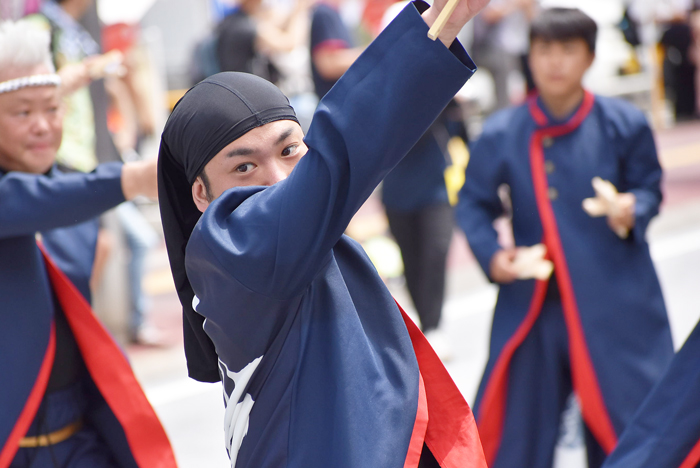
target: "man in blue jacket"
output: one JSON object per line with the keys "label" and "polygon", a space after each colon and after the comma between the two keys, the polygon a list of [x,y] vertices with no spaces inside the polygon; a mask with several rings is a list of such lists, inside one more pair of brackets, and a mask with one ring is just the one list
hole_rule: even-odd
{"label": "man in blue jacket", "polygon": [[[582,86],[583,75],[593,62],[597,28],[593,20],[577,9],[553,9],[544,11],[531,25],[530,65],[540,94],[521,106],[497,113],[485,123],[483,134],[473,146],[456,218],[485,274],[500,287],[491,333],[490,355],[474,406],[486,456],[491,467],[551,468],[562,409],[573,389],[580,404],[586,431],[589,466],[598,468],[673,355],[671,336],[662,294],[645,238],[648,223],[659,212],[661,172],[651,131],[641,111],[623,101],[591,95]],[[517,247],[544,244],[555,271],[549,280],[520,279],[516,264]],[[595,197],[592,180],[596,177],[612,182],[619,192],[611,197],[616,208],[605,217],[592,218],[583,208],[583,199]],[[498,188],[508,185],[512,207],[512,225],[516,248],[502,248],[492,222],[504,212]]]}
{"label": "man in blue jacket", "polygon": [[217,74],[194,87],[179,101],[164,130],[159,161],[159,199],[171,266],[186,318],[185,343],[190,375],[198,380],[224,381],[226,447],[235,467],[414,467],[421,461],[444,468],[486,467],[470,409],[416,326],[404,317],[361,247],[342,234],[354,214],[383,178],[409,150],[474,71],[474,64],[454,38],[463,25],[488,2],[484,0],[462,0],[436,42],[426,36],[445,2],[410,4],[360,57],[321,102],[305,139],[285,96],[271,84],[251,75],[231,73]]}
{"label": "man in blue jacket", "polygon": [[89,281],[98,227],[90,219],[138,194],[155,195],[155,163],[105,164],[88,174],[60,174],[53,165],[62,135],[62,108],[59,76],[55,74],[49,53],[49,35],[21,22],[0,24],[0,305],[0,374],[5,379],[0,391],[0,467],[58,466],[65,467],[175,467],[175,461],[168,439],[121,352],[93,315],[89,306]]}

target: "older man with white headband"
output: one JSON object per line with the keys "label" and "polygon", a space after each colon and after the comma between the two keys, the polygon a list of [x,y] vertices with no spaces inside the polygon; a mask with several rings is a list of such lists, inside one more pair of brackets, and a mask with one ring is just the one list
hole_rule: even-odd
{"label": "older man with white headband", "polygon": [[175,461],[168,439],[120,350],[90,311],[88,282],[93,262],[97,228],[94,217],[126,200],[139,195],[156,195],[155,163],[103,164],[90,174],[62,174],[53,166],[62,135],[62,109],[59,91],[60,77],[55,74],[49,52],[49,35],[25,23],[0,23],[0,305],[0,372],[4,383],[0,388],[0,468],[37,466],[46,467],[175,467]]}

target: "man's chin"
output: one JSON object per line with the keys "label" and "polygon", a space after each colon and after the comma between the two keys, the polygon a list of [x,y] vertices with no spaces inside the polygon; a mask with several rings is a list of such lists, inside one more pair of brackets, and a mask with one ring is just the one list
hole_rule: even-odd
{"label": "man's chin", "polygon": [[28,158],[25,170],[27,172],[38,174],[43,174],[48,172],[54,164],[56,159],[56,155],[55,151],[49,151],[45,152],[37,153],[32,154],[30,158]]}

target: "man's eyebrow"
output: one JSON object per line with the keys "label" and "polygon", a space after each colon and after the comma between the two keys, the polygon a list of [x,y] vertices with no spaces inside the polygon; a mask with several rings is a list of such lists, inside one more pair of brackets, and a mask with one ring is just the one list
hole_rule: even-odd
{"label": "man's eyebrow", "polygon": [[243,156],[247,156],[252,154],[255,153],[255,150],[251,148],[244,147],[240,148],[233,149],[226,154],[227,157]]}
{"label": "man's eyebrow", "polygon": [[292,135],[294,131],[294,127],[290,127],[282,133],[279,137],[276,142],[276,144],[280,144],[285,141],[288,137]]}
{"label": "man's eyebrow", "polygon": [[[256,150],[246,147],[239,148],[233,149],[226,154],[227,157],[243,156],[247,156],[255,153]],[[276,145],[282,143],[294,133],[294,129],[295,128],[291,127],[281,133],[275,143]]]}

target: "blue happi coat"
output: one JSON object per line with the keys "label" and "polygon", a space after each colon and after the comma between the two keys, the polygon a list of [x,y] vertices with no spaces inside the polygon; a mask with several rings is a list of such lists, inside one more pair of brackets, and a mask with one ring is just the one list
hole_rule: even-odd
{"label": "blue happi coat", "polygon": [[698,395],[700,395],[700,325],[696,325],[690,336],[674,358],[662,377],[649,394],[623,433],[618,445],[606,461],[602,468],[696,468],[700,463],[700,413],[698,409]]}
{"label": "blue happi coat", "polygon": [[[150,466],[175,466],[174,457],[160,425],[150,408],[134,407],[147,402],[141,393],[135,397],[138,402],[103,400],[105,385],[131,398],[140,392],[124,358],[111,339],[94,318],[87,303],[97,232],[96,216],[124,201],[121,184],[121,163],[110,163],[100,166],[92,173],[63,174],[53,168],[47,175],[0,171],[0,373],[6,381],[0,388],[0,468],[8,467],[18,448],[19,441],[26,433],[44,393],[53,361],[55,338],[54,320],[56,303],[60,304],[71,325],[92,379],[100,393],[94,394],[86,418],[103,436],[119,465],[123,467]],[[156,435],[152,446],[136,444],[126,433],[136,422]],[[44,249],[51,260],[45,259],[37,244],[37,233],[41,234]],[[77,308],[83,313],[80,319],[82,324],[77,331],[74,322]],[[127,414],[131,417],[138,414],[141,419],[117,420]],[[95,354],[88,356],[84,349],[91,349]],[[157,465],[145,460],[160,460]],[[121,376],[113,369],[122,369]],[[113,360],[120,360],[121,368]]]}
{"label": "blue happi coat", "polygon": [[[610,453],[620,434],[673,355],[671,336],[663,298],[644,234],[651,219],[659,212],[661,174],[652,133],[642,113],[627,103],[587,93],[581,105],[569,118],[558,121],[550,116],[538,98],[531,99],[527,104],[500,112],[486,122],[482,136],[474,143],[456,216],[479,263],[488,276],[492,256],[500,247],[492,222],[504,212],[498,190],[503,183],[511,189],[513,234],[516,246],[529,246],[543,242],[555,267],[556,293],[562,305],[573,386],[581,403],[584,420],[602,449]],[[534,382],[509,382],[511,360],[532,329],[547,295],[547,281],[526,280],[500,286],[491,334],[490,355],[477,397],[476,412],[487,461],[492,462],[502,444],[504,414],[516,417],[520,409],[510,404],[509,387],[517,392],[533,392]],[[608,226],[605,218],[591,218],[582,208],[583,199],[595,196],[590,180],[597,176],[612,182],[620,192],[632,192],[636,197],[636,223],[628,239],[620,239]]]}
{"label": "blue happi coat", "polygon": [[[186,251],[187,274],[196,295],[193,308],[206,318],[204,328],[217,349],[227,405],[225,416],[226,444],[234,467],[403,467],[411,446],[429,439],[430,431],[413,438],[423,386],[409,333],[398,307],[360,245],[342,234],[355,213],[386,174],[395,166],[474,71],[474,65],[457,42],[450,50],[426,37],[427,27],[411,4],[367,50],[321,102],[305,141],[310,148],[287,179],[270,187],[241,187],[230,189],[209,206],[192,233]],[[431,449],[444,466],[483,466],[477,437],[470,459],[445,456],[450,450]],[[430,412],[431,381],[424,375]]]}

